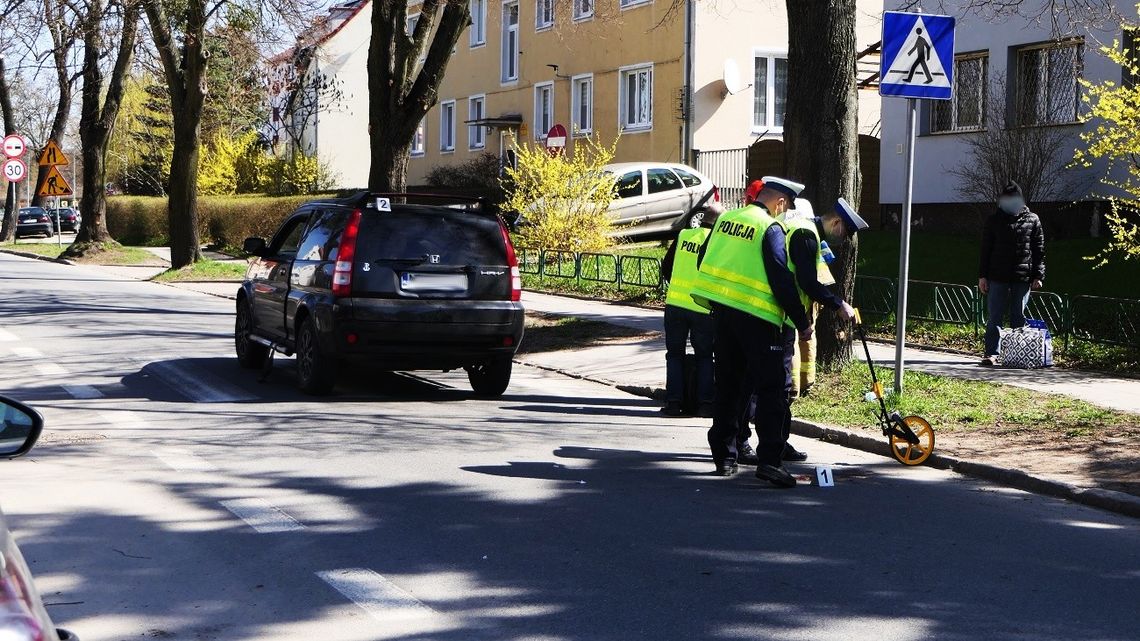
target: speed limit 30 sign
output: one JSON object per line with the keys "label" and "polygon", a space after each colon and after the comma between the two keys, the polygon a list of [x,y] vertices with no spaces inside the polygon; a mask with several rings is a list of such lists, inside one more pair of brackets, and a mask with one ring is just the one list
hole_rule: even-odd
{"label": "speed limit 30 sign", "polygon": [[15,158],[10,158],[3,162],[3,177],[9,182],[15,183],[21,181],[26,177],[28,170],[27,166],[22,160]]}

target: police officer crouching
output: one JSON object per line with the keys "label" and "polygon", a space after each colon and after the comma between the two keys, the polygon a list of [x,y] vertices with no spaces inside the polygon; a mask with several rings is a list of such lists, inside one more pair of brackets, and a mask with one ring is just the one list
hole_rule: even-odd
{"label": "police officer crouching", "polygon": [[661,412],[667,416],[681,416],[685,389],[685,370],[686,343],[691,342],[695,354],[697,387],[698,415],[709,418],[713,416],[715,395],[713,349],[715,337],[715,326],[708,309],[697,304],[691,297],[696,280],[698,255],[709,235],[718,213],[710,210],[705,212],[700,227],[683,229],[672,244],[662,262],[662,278],[669,281],[664,316],[666,351],[666,403]]}
{"label": "police officer crouching", "polygon": [[759,438],[757,476],[785,489],[796,486],[796,481],[782,466],[781,459],[790,424],[790,410],[785,386],[784,347],[784,324],[789,318],[804,339],[810,338],[811,328],[788,265],[785,229],[773,218],[786,212],[804,185],[784,179],[769,177],[752,205],[721,214],[701,253],[697,278],[693,291],[694,300],[712,310],[717,334],[714,349],[717,390],[714,420],[708,439],[718,475],[731,476],[737,472],[737,440],[742,415],[752,394],[757,395],[756,424]]}

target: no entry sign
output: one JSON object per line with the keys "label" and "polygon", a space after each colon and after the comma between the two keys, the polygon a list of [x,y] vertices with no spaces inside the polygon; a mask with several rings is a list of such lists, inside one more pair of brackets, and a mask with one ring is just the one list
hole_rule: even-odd
{"label": "no entry sign", "polygon": [[15,134],[6,136],[3,140],[3,151],[5,156],[9,158],[19,158],[26,152],[26,143],[23,137]]}

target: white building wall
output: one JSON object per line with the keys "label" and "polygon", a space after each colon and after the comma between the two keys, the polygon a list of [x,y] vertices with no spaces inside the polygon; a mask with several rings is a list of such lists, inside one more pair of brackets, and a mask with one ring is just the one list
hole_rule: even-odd
{"label": "white building wall", "polygon": [[[713,0],[696,2],[693,57],[693,148],[705,151],[748,147],[760,136],[782,138],[782,127],[754,127],[755,74],[754,61],[757,53],[786,58],[788,47],[788,27],[784,0],[757,0],[750,3]],[[858,2],[857,47],[862,50],[880,40],[882,0],[868,1]],[[878,131],[880,100],[876,92],[860,91],[859,133],[875,135]],[[723,80],[726,59],[731,59],[738,68],[741,91],[726,96]]]}
{"label": "white building wall", "polygon": [[365,187],[367,183],[370,161],[368,129],[367,55],[370,41],[372,5],[370,1],[319,48],[315,62],[326,77],[335,79],[340,96],[334,103],[323,97],[316,126],[312,128],[317,155],[331,170],[339,188]]}
{"label": "white building wall", "polygon": [[[972,160],[966,142],[973,133],[929,133],[930,104],[920,104],[919,115],[920,127],[915,149],[914,204],[969,202],[974,199],[961,193],[950,170]],[[1012,88],[1011,71],[1016,69],[1016,47],[1053,40],[1048,22],[1032,23],[1023,18],[1009,18],[993,21],[974,15],[964,15],[959,11],[950,11],[956,18],[955,48],[957,53],[989,51],[989,81],[1003,77]],[[903,202],[907,105],[906,99],[883,98],[880,199],[883,204],[898,204]],[[1099,52],[1099,47],[1121,37],[1121,29],[1084,31],[1083,77],[1090,81],[1121,80],[1121,70]],[[1090,170],[1072,169],[1068,173],[1074,188],[1063,200],[1080,200],[1090,195],[1090,185],[1096,193],[1095,183],[1104,170],[1101,164]],[[1073,151],[1082,144],[1079,137],[1085,125],[1066,125],[1057,127],[1067,133],[1065,148]],[[1116,0],[1122,14],[1135,16],[1134,0]],[[889,0],[893,8],[901,4],[898,0]],[[948,9],[953,9],[955,2],[947,2]],[[1026,8],[1026,13],[1033,13],[1033,8]],[[1027,0],[1040,3],[1045,0]],[[986,126],[997,126],[991,122]]]}

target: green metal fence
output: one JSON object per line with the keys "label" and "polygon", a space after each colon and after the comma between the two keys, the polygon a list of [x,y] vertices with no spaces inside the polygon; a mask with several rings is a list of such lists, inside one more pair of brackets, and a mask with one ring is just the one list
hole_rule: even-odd
{"label": "green metal fence", "polygon": [[547,277],[559,279],[615,284],[619,289],[625,286],[652,289],[661,289],[663,285],[660,274],[661,260],[651,257],[583,252],[579,253],[571,250],[539,250],[523,248],[515,250],[520,257],[520,272],[537,276],[541,279]]}

